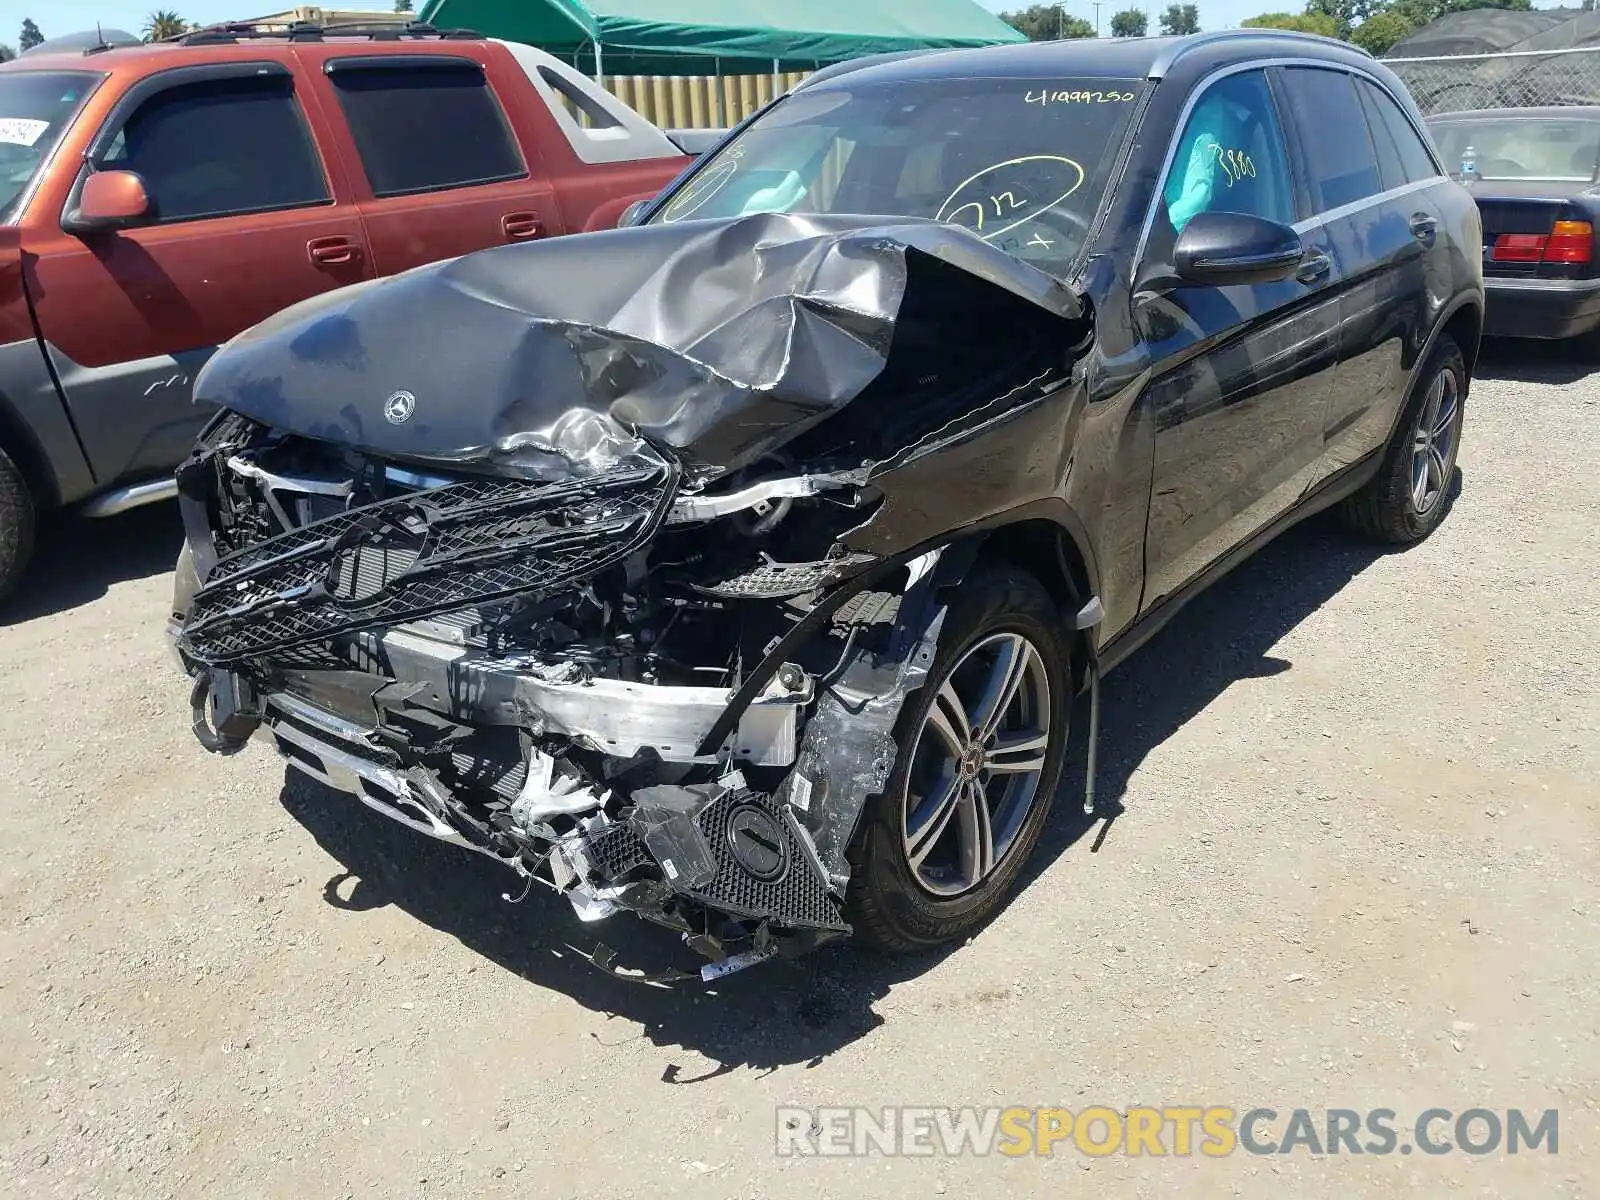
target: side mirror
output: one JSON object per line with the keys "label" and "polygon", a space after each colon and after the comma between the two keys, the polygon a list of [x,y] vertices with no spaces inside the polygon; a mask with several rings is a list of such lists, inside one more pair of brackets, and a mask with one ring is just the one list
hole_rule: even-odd
{"label": "side mirror", "polygon": [[1246,214],[1223,212],[1204,212],[1193,217],[1178,236],[1173,250],[1173,267],[1177,277],[1185,282],[1221,286],[1275,282],[1290,277],[1302,263],[1306,253],[1299,236],[1287,225]]}
{"label": "side mirror", "polygon": [[77,205],[63,221],[63,228],[69,232],[88,232],[123,228],[140,222],[151,214],[151,206],[144,180],[138,173],[125,170],[104,170],[93,172],[84,180]]}
{"label": "side mirror", "polygon": [[617,228],[624,228],[633,226],[651,204],[651,200],[640,200],[633,203],[624,209],[617,222]]}

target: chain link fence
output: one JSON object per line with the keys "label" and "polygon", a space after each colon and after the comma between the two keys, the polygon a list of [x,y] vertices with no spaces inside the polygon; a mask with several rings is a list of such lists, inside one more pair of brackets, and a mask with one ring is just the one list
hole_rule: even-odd
{"label": "chain link fence", "polygon": [[1425,115],[1474,109],[1560,105],[1600,105],[1600,46],[1564,50],[1473,55],[1384,59],[1384,63],[1403,80]]}

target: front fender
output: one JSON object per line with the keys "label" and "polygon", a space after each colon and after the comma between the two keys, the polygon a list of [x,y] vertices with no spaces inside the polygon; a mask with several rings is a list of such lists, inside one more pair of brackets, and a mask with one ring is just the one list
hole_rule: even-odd
{"label": "front fender", "polygon": [[0,443],[17,462],[43,508],[84,499],[96,490],[96,481],[69,418],[60,393],[37,340],[29,339],[0,346]]}

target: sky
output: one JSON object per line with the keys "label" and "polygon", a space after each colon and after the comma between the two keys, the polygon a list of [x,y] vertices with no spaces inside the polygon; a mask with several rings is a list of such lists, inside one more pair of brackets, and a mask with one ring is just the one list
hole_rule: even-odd
{"label": "sky", "polygon": [[[97,22],[108,28],[120,28],[138,35],[149,12],[156,8],[171,8],[190,21],[208,23],[253,16],[290,7],[294,0],[89,0],[0,0],[0,41],[14,45],[22,19],[31,16],[46,36],[93,28]],[[1299,9],[1304,4],[1295,0],[1198,0],[1202,29],[1235,27],[1244,19],[1266,11]],[[1093,21],[1096,12],[1090,0],[1067,0],[1067,13]],[[1107,31],[1111,13],[1124,6],[1127,0],[1106,0],[1100,6],[1101,28]],[[979,0],[993,11],[1026,7],[1032,0]],[[329,0],[325,7],[383,7],[382,0]],[[1145,5],[1153,17],[1166,3],[1150,0]]]}

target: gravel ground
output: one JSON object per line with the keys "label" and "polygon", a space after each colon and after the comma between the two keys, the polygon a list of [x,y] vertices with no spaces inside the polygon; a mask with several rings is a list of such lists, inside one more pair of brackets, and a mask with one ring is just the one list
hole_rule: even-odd
{"label": "gravel ground", "polygon": [[[106,525],[58,527],[29,593],[0,619],[0,665],[9,699],[0,721],[0,1193],[19,1196],[750,1196],[999,1194],[1599,1196],[1600,714],[1600,487],[1600,376],[1549,350],[1493,351],[1472,395],[1455,510],[1430,542],[1405,554],[1377,554],[1320,520],[1289,534],[1202,598],[1107,684],[1104,787],[1124,812],[1090,829],[1062,802],[1020,895],[980,937],[949,954],[887,961],[845,948],[735,976],[713,990],[670,992],[611,981],[565,948],[586,933],[545,893],[505,905],[509,876],[292,778],[265,749],[209,759],[188,735],[185,696],[159,632],[178,535],[172,511],[146,511]],[[1560,1109],[1559,1154],[1088,1158],[1070,1149],[1028,1159],[777,1159],[775,1106],[845,1104],[1203,1105],[1397,1109],[1401,1128],[1425,1108]],[[599,929],[626,954],[655,944],[622,917]]]}

